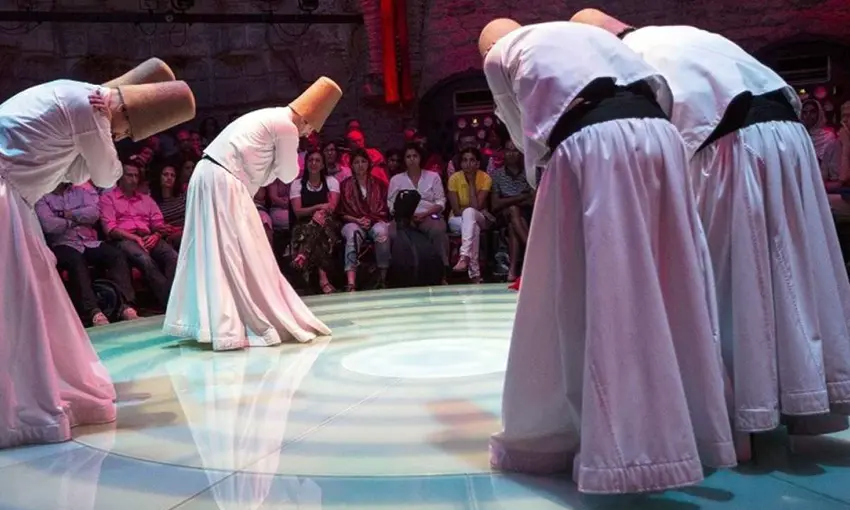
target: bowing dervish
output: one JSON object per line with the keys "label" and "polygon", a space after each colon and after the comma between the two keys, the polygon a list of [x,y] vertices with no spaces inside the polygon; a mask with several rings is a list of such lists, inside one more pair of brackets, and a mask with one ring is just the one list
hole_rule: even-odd
{"label": "bowing dervish", "polygon": [[[495,99],[496,112],[525,156],[527,170],[545,166],[537,195],[508,361],[502,406],[503,431],[490,438],[491,464],[497,469],[542,474],[571,470],[581,493],[621,493],[659,490],[692,484],[703,480],[703,464],[720,468],[737,464],[726,405],[721,357],[709,303],[711,279],[706,250],[687,174],[687,159],[680,135],[668,119],[670,91],[663,77],[613,35],[598,28],[566,21],[522,26],[513,20],[497,19],[486,26],[478,39],[487,81]],[[564,48],[571,48],[571,58],[563,58]],[[529,172],[529,181],[536,186],[535,172]]]}
{"label": "bowing dervish", "polygon": [[[773,430],[784,416],[792,433],[832,432],[847,426],[842,414],[850,413],[850,288],[813,142],[799,118],[802,103],[794,90],[776,73],[726,38],[691,26],[666,26],[632,27],[596,9],[584,9],[572,19],[600,27],[616,35],[665,77],[671,88],[674,104],[671,118],[685,140],[696,200],[710,250],[714,271],[724,362],[733,384],[732,416],[741,455],[740,460],[750,457],[746,433]],[[825,415],[832,410],[840,414],[830,418]]]}
{"label": "bowing dervish", "polygon": [[202,343],[211,343],[215,351],[274,345],[290,339],[305,343],[321,335],[329,335],[331,330],[313,314],[280,272],[253,199],[258,189],[279,179],[286,184],[293,181],[299,173],[298,156],[299,137],[320,130],[343,94],[338,85],[328,78],[322,77],[286,107],[265,108],[248,113],[229,124],[207,147],[191,178],[188,189],[185,223],[175,278],[165,317],[164,332],[175,336],[193,338]]}
{"label": "bowing dervish", "polygon": [[96,354],[58,274],[55,257],[49,249],[33,207],[39,199],[65,181],[80,185],[90,180],[98,187],[112,187],[123,173],[113,141],[128,137],[137,141],[194,118],[195,104],[191,90],[183,81],[175,81],[172,71],[156,58],[104,86],[68,80],[53,81],[24,90],[0,105],[0,273],[4,306],[0,310],[0,449],[24,444],[57,442],[70,440],[72,426],[106,423],[116,420],[115,393],[111,380]]}

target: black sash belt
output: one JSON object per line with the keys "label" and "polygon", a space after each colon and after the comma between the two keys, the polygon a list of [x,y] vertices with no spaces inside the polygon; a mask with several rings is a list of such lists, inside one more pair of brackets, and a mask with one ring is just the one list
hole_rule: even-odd
{"label": "black sash belt", "polygon": [[208,155],[207,154],[203,154],[201,159],[209,161],[215,165],[221,168],[230,171],[217,161]]}
{"label": "black sash belt", "polygon": [[618,86],[612,78],[601,78],[593,81],[578,95],[584,101],[562,114],[549,136],[547,144],[551,153],[565,140],[583,128],[596,124],[613,120],[648,118],[666,119],[667,117],[656,101],[654,93],[646,82],[641,81],[625,86]]}
{"label": "black sash belt", "polygon": [[750,93],[744,93],[737,96],[728,107],[720,123],[705,142],[701,145],[697,152],[726,135],[736,131],[756,124],[776,121],[801,122],[782,90],[778,90],[755,96]]}

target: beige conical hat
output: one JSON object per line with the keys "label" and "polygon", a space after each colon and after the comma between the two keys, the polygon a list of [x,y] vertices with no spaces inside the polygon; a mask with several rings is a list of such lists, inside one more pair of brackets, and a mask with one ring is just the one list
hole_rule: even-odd
{"label": "beige conical hat", "polygon": [[511,19],[505,18],[500,18],[492,21],[485,26],[480,35],[479,40],[479,50],[483,58],[493,45],[499,40],[506,35],[521,27],[519,23]]}
{"label": "beige conical hat", "polygon": [[136,85],[165,82],[175,80],[175,75],[168,65],[163,61],[157,58],[151,58],[142,63],[121,76],[103,84],[104,87],[115,88],[128,85]]}
{"label": "beige conical hat", "polygon": [[290,108],[306,120],[313,129],[320,131],[328,117],[335,107],[342,96],[342,92],[339,86],[332,80],[326,77],[321,77],[297,98],[289,104]]}
{"label": "beige conical hat", "polygon": [[126,110],[126,114],[130,125],[131,137],[134,141],[138,141],[188,121],[195,117],[195,98],[189,86],[183,81],[172,81],[161,83],[122,86],[118,88]]}

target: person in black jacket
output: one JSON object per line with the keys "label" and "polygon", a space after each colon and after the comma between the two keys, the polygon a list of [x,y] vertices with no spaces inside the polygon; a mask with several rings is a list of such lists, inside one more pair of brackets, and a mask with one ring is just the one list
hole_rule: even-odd
{"label": "person in black jacket", "polygon": [[413,216],[421,198],[416,190],[405,190],[398,193],[394,203],[396,233],[391,250],[391,266],[389,270],[388,279],[390,285],[397,288],[408,287],[440,285],[444,280],[445,274],[442,259],[428,237],[412,225]]}

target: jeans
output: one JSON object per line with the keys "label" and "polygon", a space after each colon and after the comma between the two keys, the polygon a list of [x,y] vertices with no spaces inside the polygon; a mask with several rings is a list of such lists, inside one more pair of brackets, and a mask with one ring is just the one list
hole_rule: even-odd
{"label": "jeans", "polygon": [[359,252],[361,239],[367,237],[374,242],[376,264],[379,269],[385,269],[389,268],[390,258],[389,225],[384,222],[376,222],[366,233],[357,223],[348,223],[344,225],[342,232],[345,242],[345,272],[356,270],[358,262],[357,256]]}
{"label": "jeans", "polygon": [[106,271],[108,279],[113,282],[121,294],[125,304],[131,307],[135,299],[135,293],[132,285],[130,269],[124,254],[113,246],[102,242],[97,248],[86,248],[82,253],[67,245],[53,245],[52,249],[57,259],[57,267],[67,272],[69,296],[83,319],[90,319],[99,309],[97,299],[92,288],[92,280],[89,265]]}
{"label": "jeans", "polygon": [[126,255],[131,266],[137,268],[142,272],[149,287],[162,306],[167,306],[169,296],[177,264],[178,254],[170,244],[160,239],[154,247],[147,251],[135,241],[125,240],[118,241],[118,246]]}

